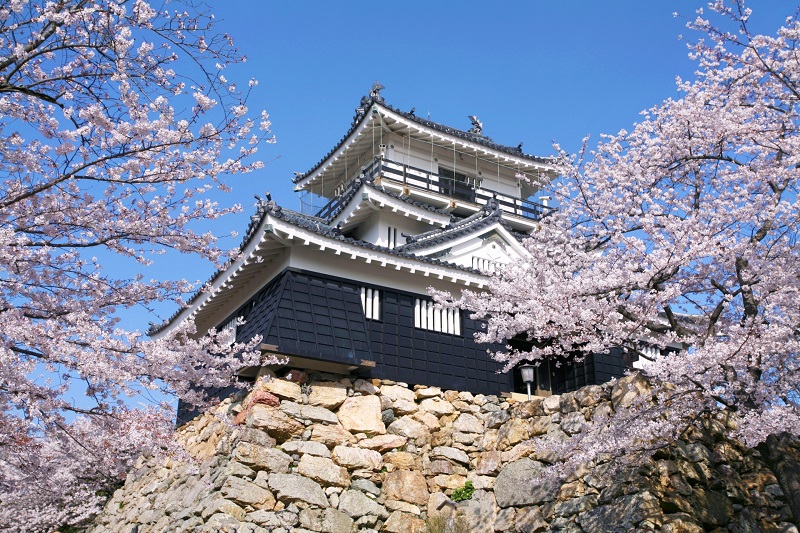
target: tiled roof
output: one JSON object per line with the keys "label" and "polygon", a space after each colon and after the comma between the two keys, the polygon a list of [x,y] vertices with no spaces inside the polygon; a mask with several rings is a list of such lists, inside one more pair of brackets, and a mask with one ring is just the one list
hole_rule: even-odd
{"label": "tiled roof", "polygon": [[[303,214],[295,211],[282,208],[273,201],[259,198],[256,211],[251,217],[239,250],[244,250],[256,233],[267,214],[296,226],[335,240],[362,248],[373,250],[403,258],[412,259],[438,266],[442,266],[476,274],[482,274],[478,270],[426,257],[419,257],[398,248],[394,249],[376,245],[365,241],[344,236],[340,228],[328,224],[329,220]],[[152,335],[162,330],[177,318],[183,309],[179,309],[168,319],[157,325],[151,324],[147,334]],[[231,266],[230,262],[213,274],[203,286],[209,286]],[[202,293],[201,289],[194,293],[188,301],[187,306],[192,304]],[[426,206],[418,202],[412,202],[421,206]],[[426,205],[431,210],[439,211]],[[370,183],[373,188],[379,189]],[[393,194],[382,190],[387,194]]]}
{"label": "tiled roof", "polygon": [[350,182],[345,190],[338,199],[338,206],[326,217],[326,221],[329,222],[336,218],[347,205],[360,188],[362,184],[368,187],[418,208],[447,216],[452,216],[449,212],[429,205],[409,197],[404,197],[397,193],[385,189],[374,184],[375,175],[370,176],[361,176],[356,178]]}
{"label": "tiled roof", "polygon": [[439,245],[458,238],[475,232],[494,224],[499,223],[519,241],[529,236],[515,231],[502,219],[502,211],[496,201],[490,201],[482,210],[466,218],[453,222],[444,228],[438,229],[415,235],[407,235],[407,244],[396,248],[406,253]]}
{"label": "tiled roof", "polygon": [[478,144],[494,150],[539,163],[551,163],[553,159],[522,153],[521,145],[514,147],[498,144],[485,135],[457,129],[418,117],[412,112],[405,112],[395,108],[385,102],[380,93],[373,88],[369,96],[363,96],[358,108],[351,127],[334,147],[316,164],[309,170],[304,173],[296,173],[292,179],[293,183],[297,183],[315,171],[332,155],[341,147],[349,136],[356,130],[360,123],[368,117],[368,112],[373,105],[377,104],[401,116],[418,124],[464,140]]}
{"label": "tiled roof", "polygon": [[425,257],[416,256],[399,248],[390,248],[381,246],[365,241],[344,236],[338,227],[315,221],[309,217],[296,212],[282,208],[271,201],[268,205],[268,211],[270,215],[302,228],[309,230],[326,237],[332,238],[344,243],[409,259],[413,259],[440,266],[462,270],[467,272],[480,274],[481,272],[475,269]]}
{"label": "tiled roof", "polygon": [[474,133],[460,130],[425,119],[408,112],[401,111],[387,104],[383,104],[384,107],[402,116],[419,124],[468,141],[485,146],[494,150],[510,154],[522,158],[541,163],[551,163],[553,159],[523,153],[520,145],[513,147],[496,143],[490,138],[484,135]]}

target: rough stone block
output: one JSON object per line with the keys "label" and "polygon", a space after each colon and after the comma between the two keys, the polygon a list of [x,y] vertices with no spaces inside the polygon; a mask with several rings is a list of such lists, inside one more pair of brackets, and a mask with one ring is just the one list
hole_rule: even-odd
{"label": "rough stone block", "polygon": [[455,413],[455,409],[451,403],[447,401],[436,398],[428,398],[420,402],[420,408],[438,417]]}
{"label": "rough stone block", "polygon": [[491,491],[477,490],[473,494],[472,498],[458,503],[458,508],[469,527],[470,533],[493,533],[497,515],[497,507],[494,495]]}
{"label": "rough stone block", "polygon": [[560,486],[557,479],[545,477],[544,472],[545,468],[543,464],[527,458],[523,458],[508,464],[502,468],[495,481],[494,492],[498,505],[503,508],[513,506],[537,505],[541,503],[554,500]]}
{"label": "rough stone block", "polygon": [[382,519],[388,518],[389,514],[385,508],[368,497],[362,492],[358,490],[346,490],[340,495],[338,509],[353,518],[359,518],[366,515],[372,515]]}
{"label": "rough stone block", "polygon": [[339,466],[331,459],[322,457],[318,457],[307,454],[302,456],[298,465],[298,473],[320,483],[340,487],[346,487],[350,485],[350,477],[346,468]]}
{"label": "rough stone block", "polygon": [[636,372],[617,380],[614,384],[611,393],[611,397],[612,405],[615,410],[622,406],[629,405],[637,396],[650,393],[650,387],[642,375]]}
{"label": "rough stone block", "polygon": [[318,483],[299,475],[291,474],[271,474],[268,479],[269,486],[272,491],[276,493],[277,499],[283,502],[294,502],[299,501],[325,508],[329,505],[328,501],[323,490]]}
{"label": "rough stone block", "polygon": [[657,499],[649,491],[636,494],[619,497],[611,503],[582,513],[578,517],[578,521],[584,530],[593,531],[626,531],[634,528],[641,522],[648,519],[661,519],[662,513]]}
{"label": "rough stone block", "polygon": [[295,435],[300,435],[305,428],[304,425],[286,414],[280,408],[272,407],[262,404],[256,404],[248,410],[246,421],[248,426],[261,429],[280,442],[288,439]]}
{"label": "rough stone block", "polygon": [[337,415],[342,427],[351,432],[361,432],[373,435],[386,433],[386,429],[382,421],[380,401],[376,396],[354,396],[347,398],[338,410]]}
{"label": "rough stone block", "polygon": [[463,464],[469,464],[470,460],[468,455],[463,451],[452,447],[440,446],[436,446],[430,452],[430,458],[443,458]]}
{"label": "rough stone block", "polygon": [[254,469],[259,470],[265,469],[272,472],[283,473],[287,472],[292,458],[276,448],[267,448],[246,442],[239,442],[233,452],[233,459],[242,463]]}
{"label": "rough stone block", "polygon": [[426,442],[430,439],[430,433],[426,426],[408,416],[404,416],[392,422],[387,429],[389,433],[400,435],[413,440],[420,440]]}
{"label": "rough stone block", "polygon": [[354,523],[352,518],[343,512],[330,508],[320,509],[314,509],[309,508],[301,510],[299,514],[299,521],[301,526],[315,532],[330,533],[351,533],[353,528]]}
{"label": "rough stone block", "polygon": [[484,429],[485,429],[483,421],[473,414],[465,413],[461,413],[453,423],[453,430],[468,433],[483,433]]}
{"label": "rough stone block", "polygon": [[281,444],[281,447],[285,452],[290,453],[307,454],[322,457],[330,458],[330,452],[327,446],[321,442],[311,441],[288,441]]}
{"label": "rough stone block", "polygon": [[332,459],[338,464],[348,469],[362,469],[379,470],[383,465],[383,460],[381,454],[373,450],[343,446],[336,446],[333,450],[332,455]]}
{"label": "rough stone block", "polygon": [[402,400],[410,402],[415,402],[416,397],[414,392],[407,388],[396,385],[386,385],[381,387],[381,395],[388,398],[394,402],[395,401]]}
{"label": "rough stone block", "polygon": [[340,406],[347,398],[347,386],[340,382],[336,381],[326,381],[324,382],[315,382],[311,384],[311,392],[308,396],[308,404],[311,406],[319,406],[326,409],[334,409]]}
{"label": "rough stone block", "polygon": [[221,489],[221,493],[225,498],[244,506],[249,505],[256,508],[265,509],[272,508],[275,502],[273,495],[267,490],[249,481],[236,477],[231,476],[226,479]]}
{"label": "rough stone block", "polygon": [[383,495],[388,499],[400,500],[419,505],[425,505],[428,501],[429,493],[427,483],[424,477],[419,471],[405,470],[398,470],[386,474],[382,487]]}
{"label": "rough stone block", "polygon": [[299,402],[302,396],[300,385],[297,383],[277,378],[272,378],[274,379],[260,381],[256,387],[255,392],[259,390],[264,390],[271,393],[280,398]]}
{"label": "rough stone block", "polygon": [[374,450],[380,453],[384,453],[391,450],[401,448],[407,443],[408,439],[404,436],[389,434],[385,434],[359,441],[357,446],[364,448]]}
{"label": "rough stone block", "polygon": [[391,533],[425,533],[426,529],[426,525],[424,521],[412,515],[398,511],[394,511],[387,520],[381,530]]}
{"label": "rough stone block", "polygon": [[330,448],[339,444],[346,443],[355,443],[357,439],[348,431],[340,425],[333,425],[315,424],[311,426],[312,433],[310,438],[314,441],[320,442]]}

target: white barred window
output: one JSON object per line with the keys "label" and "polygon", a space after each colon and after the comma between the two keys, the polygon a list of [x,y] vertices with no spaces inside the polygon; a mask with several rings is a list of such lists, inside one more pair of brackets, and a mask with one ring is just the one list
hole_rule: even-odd
{"label": "white barred window", "polygon": [[363,310],[367,319],[380,320],[380,291],[376,289],[361,287],[361,302]]}
{"label": "white barred window", "polygon": [[397,228],[389,226],[387,230],[387,247],[393,249],[397,247]]}
{"label": "white barred window", "polygon": [[472,267],[478,270],[486,272],[493,272],[496,270],[496,266],[495,262],[488,259],[477,257],[472,257]]}
{"label": "white barred window", "polygon": [[221,327],[218,330],[218,337],[221,345],[230,345],[235,343],[236,339],[237,330],[238,322],[238,317],[234,317]]}
{"label": "white barred window", "polygon": [[434,331],[456,335],[461,335],[461,322],[460,309],[436,309],[434,302],[430,300],[417,298],[415,300],[415,327]]}

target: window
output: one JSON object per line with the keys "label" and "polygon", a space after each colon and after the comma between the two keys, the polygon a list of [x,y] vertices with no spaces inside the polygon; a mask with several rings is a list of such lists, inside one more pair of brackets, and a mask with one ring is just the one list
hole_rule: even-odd
{"label": "window", "polygon": [[475,202],[475,191],[471,182],[471,178],[464,174],[447,168],[439,167],[438,172],[440,179],[440,189],[443,194],[451,196],[453,198],[464,200],[471,202]]}
{"label": "window", "polygon": [[380,290],[364,287],[363,287],[361,289],[361,300],[362,308],[367,319],[376,320],[380,320]]}
{"label": "window", "polygon": [[460,309],[437,309],[433,301],[425,299],[415,298],[415,327],[434,331],[456,335],[461,335],[461,322]]}
{"label": "window", "polygon": [[389,226],[387,229],[387,247],[392,249],[397,246],[397,228]]}
{"label": "window", "polygon": [[230,345],[235,343],[236,339],[237,330],[238,322],[238,317],[234,317],[225,324],[218,329],[218,338],[221,345]]}
{"label": "window", "polygon": [[477,257],[472,257],[472,267],[477,270],[485,272],[494,272],[496,268],[495,262],[488,259]]}

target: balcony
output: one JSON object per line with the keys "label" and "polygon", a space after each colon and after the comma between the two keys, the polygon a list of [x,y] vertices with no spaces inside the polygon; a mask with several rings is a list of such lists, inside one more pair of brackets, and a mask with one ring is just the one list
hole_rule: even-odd
{"label": "balcony", "polygon": [[[453,176],[440,175],[434,172],[378,157],[364,166],[358,175],[372,181],[379,177],[384,181],[391,181],[413,189],[428,191],[441,195],[443,199],[448,198],[483,206],[495,196],[502,211],[537,221],[555,209],[532,201],[499,194],[494,191],[455,179]],[[333,198],[314,215],[325,219],[337,210],[346,194],[349,185],[344,191]],[[347,184],[352,184],[355,175]]]}

